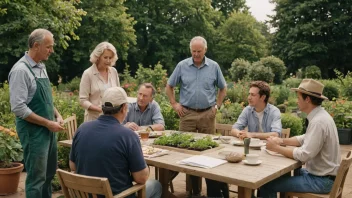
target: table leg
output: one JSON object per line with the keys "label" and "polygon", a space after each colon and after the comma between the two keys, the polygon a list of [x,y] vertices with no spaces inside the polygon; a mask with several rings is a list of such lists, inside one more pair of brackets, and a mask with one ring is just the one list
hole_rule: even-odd
{"label": "table leg", "polygon": [[252,189],[242,187],[238,186],[238,197],[243,198],[251,198],[252,194]]}
{"label": "table leg", "polygon": [[162,187],[162,196],[160,197],[171,198],[176,198],[176,196],[170,192],[168,186],[169,188],[170,176],[170,171],[166,169],[162,168],[159,168],[159,182],[161,183]]}

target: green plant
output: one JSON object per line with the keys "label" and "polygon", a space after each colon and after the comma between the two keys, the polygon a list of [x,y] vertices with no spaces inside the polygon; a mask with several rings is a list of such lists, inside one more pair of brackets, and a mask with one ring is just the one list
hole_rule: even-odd
{"label": "green plant", "polygon": [[229,102],[236,103],[247,102],[247,99],[249,87],[249,82],[247,81],[237,81],[239,82],[234,82],[232,87],[227,89],[226,101],[228,99],[231,101]]}
{"label": "green plant", "polygon": [[0,84],[0,119],[0,125],[1,125],[8,128],[12,130],[15,130],[15,115],[11,112],[10,99],[9,85],[7,81],[3,82],[5,83]]}
{"label": "green plant", "polygon": [[314,65],[310,66],[307,66],[305,69],[305,78],[307,78],[320,79],[321,77],[321,72],[320,68]]}
{"label": "green plant", "polygon": [[327,81],[323,83],[324,85],[323,95],[327,97],[329,100],[333,100],[335,98],[339,98],[339,91],[337,83],[336,83],[332,81]]}
{"label": "green plant", "polygon": [[238,104],[240,103],[231,103],[231,101],[229,100],[225,100],[223,107],[217,112],[216,119],[217,123],[226,124],[234,124],[238,118],[242,111],[244,107],[244,103]]}
{"label": "green plant", "polygon": [[231,78],[231,80],[236,82],[243,79],[247,76],[249,68],[250,68],[251,64],[247,60],[241,59],[235,59],[231,65],[231,69],[230,67],[229,71]]}
{"label": "green plant", "polygon": [[341,89],[342,87],[341,94],[342,96],[346,97],[350,100],[352,100],[352,72],[349,72],[345,75],[344,75],[339,71],[337,69],[333,70],[335,71],[337,78],[341,84]]}
{"label": "green plant", "polygon": [[291,129],[290,134],[291,138],[293,136],[301,135],[303,132],[303,127],[302,123],[301,118],[298,117],[290,113],[282,113],[281,116],[282,128],[289,128]]}
{"label": "green plant", "polygon": [[301,82],[302,80],[303,79],[293,78],[288,78],[283,81],[283,85],[287,87],[288,88],[297,88]]}
{"label": "green plant", "polygon": [[167,74],[166,70],[164,70],[162,65],[159,63],[152,68],[151,66],[147,67],[143,67],[140,63],[138,70],[136,72],[136,77],[138,84],[144,83],[147,82],[152,83],[157,90],[157,92],[161,92],[166,85],[167,81]]}
{"label": "green plant", "polygon": [[218,146],[219,146],[219,144],[213,141],[211,136],[208,136],[204,137],[195,141],[196,142],[191,142],[189,148],[191,149],[198,150],[200,151],[209,149],[214,148]]}
{"label": "green plant", "polygon": [[163,117],[164,117],[165,127],[168,130],[178,130],[179,126],[179,117],[170,104],[166,95],[162,93],[156,95],[155,100],[156,101],[159,103]]}
{"label": "green plant", "polygon": [[10,132],[10,130],[3,127],[1,127],[0,130],[0,168],[8,168],[12,167],[12,162],[15,161],[22,161],[23,159],[23,150],[19,140],[17,136],[11,134],[15,134],[14,132]]}
{"label": "green plant", "polygon": [[345,98],[340,98],[338,99],[334,99],[331,101],[327,101],[323,103],[323,106],[327,112],[331,115],[334,120],[337,127],[338,128],[351,128],[352,126],[352,101],[345,100],[347,99]]}
{"label": "green plant", "polygon": [[286,73],[286,67],[283,61],[280,59],[274,56],[270,56],[262,58],[261,57],[260,62],[266,67],[267,67],[271,68],[272,72],[273,72],[274,76],[273,82],[277,84],[281,84],[284,76]]}
{"label": "green plant", "polygon": [[274,73],[273,73],[271,68],[270,67],[266,67],[259,61],[257,62],[252,63],[252,65],[249,71],[249,78],[254,81],[258,81],[258,80],[267,82],[268,83],[274,82],[273,81],[274,77]]}

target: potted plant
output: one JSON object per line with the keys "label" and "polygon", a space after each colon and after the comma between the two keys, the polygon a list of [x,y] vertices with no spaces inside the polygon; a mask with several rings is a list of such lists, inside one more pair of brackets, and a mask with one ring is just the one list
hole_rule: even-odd
{"label": "potted plant", "polygon": [[0,127],[0,195],[8,195],[17,192],[18,184],[19,184],[20,174],[23,169],[23,164],[16,162],[22,161],[23,157],[23,150],[16,133],[9,130],[1,126]]}
{"label": "potted plant", "polygon": [[325,108],[330,114],[333,118],[335,122],[336,126],[338,130],[339,140],[340,144],[350,144],[352,140],[352,101],[348,101],[344,98],[336,99],[334,98],[332,101],[324,102],[324,106]]}

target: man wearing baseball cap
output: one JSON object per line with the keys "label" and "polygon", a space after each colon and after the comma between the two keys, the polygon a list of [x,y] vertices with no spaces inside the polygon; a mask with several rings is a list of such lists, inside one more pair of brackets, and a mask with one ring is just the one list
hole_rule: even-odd
{"label": "man wearing baseball cap", "polygon": [[133,181],[140,184],[146,184],[146,191],[147,197],[155,198],[159,198],[162,192],[161,185],[157,180],[148,180],[149,174],[149,170],[144,159],[139,138],[133,131],[125,127],[121,124],[124,120],[128,112],[128,103],[126,91],[119,87],[111,87],[104,92],[102,99],[103,107],[102,105],[103,114],[96,120],[84,123],[78,128],[73,140],[70,156],[70,166],[71,170],[79,174],[91,176],[102,177],[108,178],[113,194],[117,194],[131,187]]}
{"label": "man wearing baseball cap", "polygon": [[[322,194],[330,193],[340,165],[341,157],[337,129],[333,118],[321,106],[322,102],[328,99],[322,94],[324,85],[317,81],[312,79],[303,79],[298,88],[292,88],[297,94],[297,101],[299,109],[307,114],[307,118],[309,123],[305,134],[298,136],[283,139],[276,137],[272,137],[268,138],[266,148],[279,153],[285,156],[305,163],[305,168],[300,169],[298,174],[292,177],[284,176],[270,182],[261,187],[261,195],[265,198],[276,197],[276,192],[306,192]],[[280,144],[290,145],[295,147],[282,147]]]}

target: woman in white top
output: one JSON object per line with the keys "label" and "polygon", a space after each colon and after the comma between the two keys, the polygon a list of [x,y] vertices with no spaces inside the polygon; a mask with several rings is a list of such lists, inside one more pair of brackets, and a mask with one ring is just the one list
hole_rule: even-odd
{"label": "woman in white top", "polygon": [[89,121],[97,119],[102,113],[102,104],[101,99],[104,92],[107,88],[116,86],[120,86],[119,78],[117,71],[113,66],[114,66],[118,58],[115,47],[111,43],[107,42],[103,42],[98,44],[91,54],[90,57],[90,62],[94,64],[84,71],[81,79],[80,86],[79,94],[80,98],[80,105],[85,109],[84,122]]}

